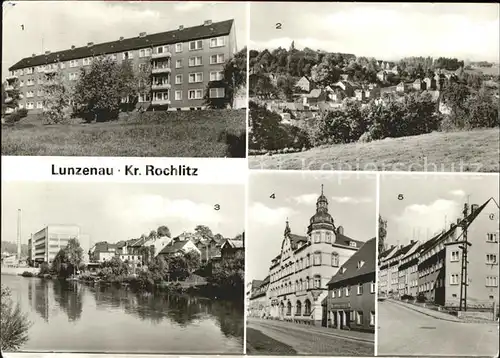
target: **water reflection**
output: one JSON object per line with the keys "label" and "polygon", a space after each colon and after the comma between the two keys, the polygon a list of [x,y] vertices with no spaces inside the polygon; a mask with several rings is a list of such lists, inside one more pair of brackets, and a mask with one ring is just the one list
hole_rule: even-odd
{"label": "water reflection", "polygon": [[[93,287],[75,282],[37,279],[25,279],[28,283],[28,299],[30,304],[45,322],[50,322],[49,309],[55,306],[65,313],[69,321],[77,321],[81,319],[85,306],[87,310],[95,304],[96,310],[118,309],[143,321],[155,324],[160,324],[166,320],[180,327],[185,327],[206,319],[215,318],[217,324],[224,336],[242,338],[244,329],[243,322],[243,305],[228,301],[213,301],[208,299],[186,295],[171,295],[159,293],[155,294],[136,292],[126,288],[99,286]],[[95,302],[85,302],[90,299]]]}

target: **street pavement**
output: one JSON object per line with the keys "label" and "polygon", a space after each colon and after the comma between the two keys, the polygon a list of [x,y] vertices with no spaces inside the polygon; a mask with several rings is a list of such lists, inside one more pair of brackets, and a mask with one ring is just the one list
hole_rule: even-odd
{"label": "street pavement", "polygon": [[378,346],[377,355],[419,355],[462,356],[476,356],[493,357],[498,350],[498,326],[494,323],[463,323],[444,320],[429,316],[406,307],[400,304],[387,300],[378,302],[378,329],[377,334]]}
{"label": "street pavement", "polygon": [[247,322],[247,327],[258,330],[269,337],[288,345],[295,349],[299,355],[358,356],[374,356],[374,335],[369,333],[350,331],[340,331],[330,328],[311,326],[280,321],[257,319],[249,318]]}

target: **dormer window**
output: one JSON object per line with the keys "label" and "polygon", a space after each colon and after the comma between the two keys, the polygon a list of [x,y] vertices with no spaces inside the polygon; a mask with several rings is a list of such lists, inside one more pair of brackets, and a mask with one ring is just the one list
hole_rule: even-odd
{"label": "dormer window", "polygon": [[352,241],[350,241],[349,244],[350,247],[357,247],[356,242]]}
{"label": "dormer window", "polygon": [[358,270],[359,269],[363,266],[365,262],[363,261],[358,261],[357,266]]}
{"label": "dormer window", "polygon": [[344,267],[343,266],[340,270],[341,274],[344,274],[346,272],[346,268]]}

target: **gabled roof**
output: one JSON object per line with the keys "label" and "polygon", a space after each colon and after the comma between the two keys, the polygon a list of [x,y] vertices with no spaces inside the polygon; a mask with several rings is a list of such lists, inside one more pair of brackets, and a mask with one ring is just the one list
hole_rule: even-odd
{"label": "gabled roof", "polygon": [[151,47],[151,46],[172,44],[194,40],[226,35],[230,33],[234,21],[233,19],[205,25],[201,25],[185,28],[181,30],[176,30],[148,35],[141,37],[137,37],[80,47],[37,56],[24,58],[9,68],[9,71],[56,62],[89,57],[105,54],[117,53],[135,49]]}
{"label": "gabled roof", "polygon": [[159,253],[160,254],[173,254],[179,252],[189,241],[187,240],[185,241],[179,241],[171,242],[162,249]]}
{"label": "gabled roof", "polygon": [[252,290],[256,289],[261,286],[264,281],[262,280],[252,280],[251,284],[251,288]]}
{"label": "gabled roof", "polygon": [[94,252],[108,252],[112,250],[110,249],[116,249],[117,245],[115,244],[111,244],[105,241],[101,242],[99,242],[95,244]]}
{"label": "gabled roof", "polygon": [[395,252],[396,250],[396,248],[394,247],[390,247],[390,248],[386,250],[379,254],[379,259],[382,259],[390,255],[390,254]]}
{"label": "gabled roof", "polygon": [[223,247],[228,246],[232,248],[244,248],[244,245],[243,240],[241,240],[227,239],[221,247],[221,248],[225,248]]}
{"label": "gabled roof", "polygon": [[290,241],[292,249],[294,250],[298,248],[299,244],[300,243],[302,242],[307,243],[308,240],[306,236],[303,236],[290,233],[289,235],[288,233],[288,237]]}
{"label": "gabled roof", "polygon": [[356,243],[356,247],[358,248],[365,244],[365,242],[357,240],[352,239],[349,237],[343,234],[337,233],[335,243],[340,245],[349,246],[350,246],[350,242],[354,242]]}
{"label": "gabled roof", "polygon": [[[375,273],[376,267],[376,238],[372,238],[366,242],[363,246],[350,257],[328,283],[328,285],[341,282],[355,277],[364,275],[366,274]],[[358,262],[364,261],[362,266],[358,268]]]}

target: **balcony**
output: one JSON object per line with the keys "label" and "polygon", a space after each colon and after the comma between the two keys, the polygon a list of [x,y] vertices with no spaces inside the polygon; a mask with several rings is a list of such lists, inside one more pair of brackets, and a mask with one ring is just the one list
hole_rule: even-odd
{"label": "balcony", "polygon": [[6,91],[10,91],[14,90],[14,86],[10,85],[6,85],[5,88]]}
{"label": "balcony", "polygon": [[151,101],[152,105],[159,105],[157,106],[164,105],[169,105],[171,103],[170,100],[166,99],[157,99],[153,98],[152,103]]}
{"label": "balcony", "polygon": [[168,58],[171,57],[171,53],[167,51],[166,52],[160,53],[153,53],[151,56],[152,59],[164,58]]}
{"label": "balcony", "polygon": [[13,100],[14,99],[10,97],[6,97],[8,98],[5,98],[4,102],[7,104],[12,102]]}
{"label": "balcony", "polygon": [[171,68],[169,67],[155,67],[157,68],[152,68],[152,74],[171,73]]}
{"label": "balcony", "polygon": [[18,79],[18,76],[17,75],[10,75],[5,78],[7,79],[5,80],[10,81]]}
{"label": "balcony", "polygon": [[52,74],[56,73],[57,70],[54,68],[46,68],[43,72],[46,74]]}
{"label": "balcony", "polygon": [[151,89],[154,90],[164,90],[172,88],[170,83],[159,83],[157,84],[152,84]]}

